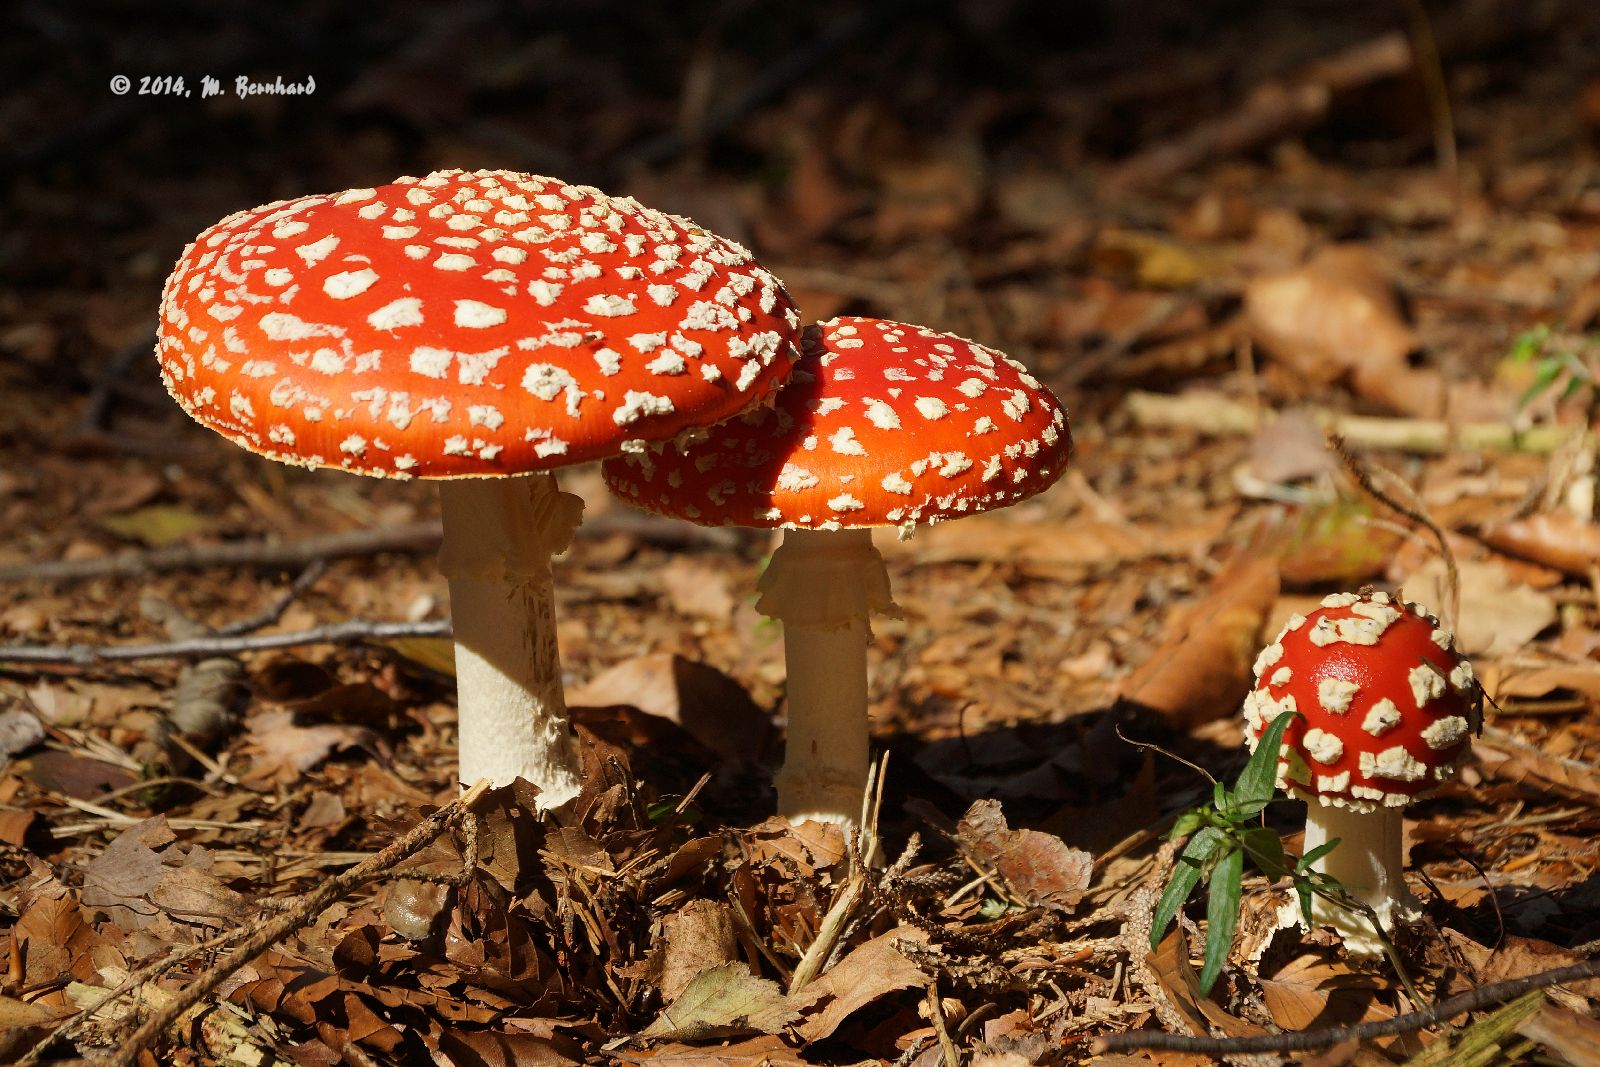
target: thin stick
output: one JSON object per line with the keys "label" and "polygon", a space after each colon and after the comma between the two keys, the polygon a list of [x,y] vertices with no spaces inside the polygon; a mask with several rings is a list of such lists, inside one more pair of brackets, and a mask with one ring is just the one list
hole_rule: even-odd
{"label": "thin stick", "polygon": [[1193,1052],[1221,1057],[1257,1053],[1300,1051],[1329,1047],[1348,1040],[1364,1040],[1410,1032],[1445,1022],[1455,1016],[1507,1001],[1530,991],[1600,976],[1600,958],[1474,989],[1421,1011],[1358,1025],[1238,1038],[1210,1038],[1142,1031],[1111,1035],[1095,1039],[1090,1046],[1094,1054],[1142,1049]]}
{"label": "thin stick", "polygon": [[99,559],[53,561],[0,567],[0,582],[28,581],[75,581],[106,577],[142,576],[165,571],[242,566],[304,567],[315,561],[390,552],[435,552],[442,534],[439,522],[421,522],[398,526],[373,528],[317,535],[293,541],[244,541],[205,545],[176,545],[149,551],[125,552]]}
{"label": "thin stick", "polygon": [[[442,536],[439,521],[426,521],[403,525],[320,534],[292,541],[240,541],[209,545],[178,545],[147,551],[129,551],[98,559],[46,561],[0,567],[0,582],[38,581],[66,582],[108,577],[138,577],[161,572],[246,566],[296,568],[340,558],[365,556],[385,552],[430,553],[437,550]],[[742,541],[737,531],[728,528],[700,526],[621,508],[588,519],[579,530],[585,538],[618,534],[665,547],[736,548]]]}
{"label": "thin stick", "polygon": [[247,962],[278,941],[310,923],[334,901],[368,881],[381,876],[435,840],[450,823],[465,813],[489,789],[489,781],[484,779],[416,825],[403,836],[357,866],[333,876],[305,896],[302,905],[260,926],[229,955],[198,976],[192,983],[148,1019],[104,1061],[105,1067],[136,1067],[140,1052],[153,1045],[166,1029]]}
{"label": "thin stick", "polygon": [[451,633],[450,620],[425,620],[417,622],[380,622],[365,620],[353,620],[293,632],[229,636],[216,636],[126,646],[100,646],[84,645],[56,646],[0,645],[0,663],[62,664],[87,667],[102,663],[148,659],[199,659],[312,644],[336,644],[413,637],[448,637]]}
{"label": "thin stick", "polygon": [[1337,456],[1345,469],[1364,491],[1399,515],[1427,528],[1436,539],[1446,571],[1446,629],[1454,629],[1459,619],[1460,579],[1456,561],[1444,530],[1420,508],[1412,508],[1377,487],[1370,474],[1352,454],[1339,434],[1328,431],[1326,438],[1329,447]]}

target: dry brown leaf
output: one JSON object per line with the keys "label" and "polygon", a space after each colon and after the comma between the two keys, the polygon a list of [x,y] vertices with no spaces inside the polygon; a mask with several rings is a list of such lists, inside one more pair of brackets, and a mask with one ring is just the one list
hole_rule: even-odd
{"label": "dry brown leaf", "polygon": [[886,995],[904,989],[925,985],[928,977],[899,951],[898,946],[903,941],[927,942],[927,934],[914,928],[901,926],[860,945],[798,994],[799,1000],[808,1008],[823,1003],[821,1011],[802,1020],[795,1028],[804,1041],[813,1042],[829,1036],[853,1013]]}
{"label": "dry brown leaf", "polygon": [[449,1028],[440,1034],[440,1048],[450,1057],[449,1062],[464,1067],[568,1067],[583,1062],[583,1051],[573,1042],[563,1042],[533,1035],[492,1031],[478,1031]]}
{"label": "dry brown leaf", "polygon": [[650,1053],[639,1053],[622,1049],[611,1053],[616,1059],[634,1063],[665,1067],[812,1067],[801,1055],[777,1036],[763,1035],[738,1042],[711,1047],[699,1047],[680,1043],[664,1045]]}
{"label": "dry brown leaf", "polygon": [[665,1040],[700,1041],[755,1034],[777,1034],[792,1021],[798,1012],[773,981],[755,976],[744,962],[731,962],[702,971],[689,982],[655,1020],[640,1032],[640,1036]]}
{"label": "dry brown leaf", "polygon": [[1017,899],[1028,905],[1069,911],[1081,898],[1089,884],[1093,861],[1089,853],[1067,846],[1055,835],[1034,830],[1013,830],[1008,827],[999,802],[990,798],[974,802],[957,825],[957,838],[963,850],[985,870],[992,870],[1001,877]]}
{"label": "dry brown leaf", "polygon": [[1198,975],[1190,961],[1187,940],[1181,926],[1176,926],[1146,959],[1167,997],[1196,1033],[1208,1033],[1212,1025],[1220,1029],[1229,1037],[1242,1037],[1266,1033],[1265,1028],[1230,1015],[1216,1000],[1200,995]]}
{"label": "dry brown leaf", "polygon": [[1311,382],[1329,383],[1347,376],[1358,393],[1396,412],[1422,417],[1440,416],[1444,393],[1441,379],[1436,373],[1411,367],[1407,358],[1421,346],[1417,335],[1404,321],[1385,266],[1370,249],[1356,244],[1325,248],[1302,267],[1254,278],[1245,288],[1244,309],[1250,328],[1262,347]]}
{"label": "dry brown leaf", "polygon": [[1592,701],[1600,701],[1600,663],[1584,662],[1537,667],[1527,667],[1489,662],[1478,666],[1477,673],[1485,692],[1497,701],[1540,698],[1562,690],[1578,693]]}
{"label": "dry brown leaf", "polygon": [[1377,1003],[1375,998],[1382,985],[1374,976],[1353,971],[1344,963],[1306,954],[1294,958],[1270,977],[1261,977],[1260,982],[1264,1001],[1275,1023],[1285,1030],[1302,1030],[1317,1027],[1352,1024],[1392,1017],[1393,1011]]}
{"label": "dry brown leaf", "polygon": [[1381,575],[1403,539],[1401,534],[1390,528],[1373,525],[1371,510],[1361,504],[1334,501],[1303,510],[1289,533],[1279,558],[1279,571],[1284,584],[1297,587],[1330,585],[1341,588],[1355,588]]}
{"label": "dry brown leaf", "polygon": [[737,949],[731,911],[727,904],[719,901],[700,899],[690,901],[674,912],[662,917],[664,946],[659,986],[664,1000],[674,1000],[697,973],[737,960]]}
{"label": "dry brown leaf", "polygon": [[674,556],[654,572],[673,611],[686,616],[725,623],[732,615],[739,602],[732,589],[731,576],[726,566],[718,566],[704,559],[688,556]]}
{"label": "dry brown leaf", "polygon": [[[1556,608],[1552,597],[1516,579],[1507,567],[1496,561],[1462,560],[1458,565],[1460,588],[1460,613],[1454,624],[1457,649],[1464,655],[1497,658],[1514,654],[1556,620]],[[1404,579],[1405,597],[1438,611],[1445,605],[1445,567],[1442,561],[1434,558]]]}
{"label": "dry brown leaf", "polygon": [[1181,730],[1233,713],[1250,688],[1253,661],[1260,648],[1263,625],[1276,600],[1280,586],[1276,561],[1244,553],[1214,578],[1205,599],[1171,615],[1156,650],[1119,688],[1119,697],[1160,711]]}
{"label": "dry brown leaf", "polygon": [[1555,568],[1568,574],[1588,580],[1596,566],[1600,566],[1600,526],[1564,512],[1549,512],[1494,525],[1480,535],[1491,546],[1504,552]]}
{"label": "dry brown leaf", "polygon": [[205,871],[211,857],[198,848],[185,855],[174,844],[175,838],[163,816],[156,816],[127,828],[85,867],[82,900],[87,906],[103,910],[115,923],[129,930],[146,928],[168,917],[213,928],[230,925],[247,911],[245,898]]}
{"label": "dry brown leaf", "polygon": [[567,702],[570,707],[630,706],[680,725],[691,737],[725,759],[751,761],[761,757],[771,732],[770,715],[755,704],[740,683],[712,666],[669,653],[657,653],[623,661],[569,692]]}
{"label": "dry brown leaf", "polygon": [[250,718],[246,749],[253,761],[250,770],[241,777],[243,782],[254,786],[291,784],[337,751],[358,747],[378,755],[378,737],[371,730],[360,726],[336,724],[295,725],[293,711],[275,710],[258,713]]}

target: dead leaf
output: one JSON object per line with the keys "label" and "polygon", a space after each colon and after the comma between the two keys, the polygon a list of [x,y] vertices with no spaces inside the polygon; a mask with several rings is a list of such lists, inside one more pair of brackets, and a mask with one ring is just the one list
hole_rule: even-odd
{"label": "dead leaf", "polygon": [[378,755],[378,736],[365,727],[339,724],[295,725],[293,712],[285,710],[259,712],[250,719],[246,748],[253,761],[251,768],[240,780],[251,785],[289,784],[298,781],[304,773],[322,762],[335,752],[349,748],[361,748]]}
{"label": "dead leaf", "polygon": [[739,603],[733,592],[730,573],[725,566],[718,566],[700,558],[682,555],[673,557],[655,571],[670,607],[681,615],[726,623]]}
{"label": "dead leaf", "polygon": [[112,920],[128,930],[143,929],[158,923],[164,917],[210,927],[221,927],[236,921],[246,910],[245,897],[224,885],[205,870],[211,863],[209,855],[197,848],[186,855],[174,846],[175,837],[162,816],[156,816],[127,828],[84,868],[83,904],[105,911]]}
{"label": "dead leaf", "polygon": [[801,991],[798,996],[808,1009],[819,1004],[824,1005],[821,1011],[804,1019],[796,1028],[803,1041],[814,1042],[828,1037],[852,1014],[869,1004],[896,991],[927,985],[928,977],[900,952],[898,946],[903,941],[926,942],[927,934],[914,928],[901,926],[860,945]]}
{"label": "dead leaf", "polygon": [[727,904],[719,901],[701,899],[689,901],[676,911],[663,917],[664,944],[662,968],[659,984],[663,998],[670,1000],[676,999],[697,974],[736,960],[737,947],[730,908]]}
{"label": "dead leaf", "polygon": [[776,1034],[799,1014],[774,982],[755,976],[744,962],[734,962],[711,968],[694,977],[649,1026],[641,1032],[641,1036],[669,1040],[702,1041],[757,1033]]}
{"label": "dead leaf", "polygon": [[1217,574],[1203,600],[1171,614],[1155,652],[1119,686],[1119,697],[1161,712],[1180,730],[1234,713],[1248,691],[1252,678],[1252,665],[1261,645],[1262,629],[1278,595],[1279,579],[1276,561],[1242,552],[1236,560]]}
{"label": "dead leaf", "polygon": [[1361,244],[1326,247],[1303,266],[1252,279],[1245,288],[1244,307],[1247,321],[1260,346],[1307,380],[1326,384],[1347,376],[1358,393],[1396,412],[1422,417],[1438,417],[1443,407],[1443,384],[1436,372],[1412,368],[1407,358],[1421,346],[1417,335],[1404,321],[1386,268],[1374,252]]}
{"label": "dead leaf", "polygon": [[1566,512],[1548,512],[1497,524],[1484,531],[1481,536],[1486,543],[1503,552],[1549,566],[1585,580],[1589,579],[1595,567],[1600,565],[1600,525],[1582,520]]}
{"label": "dead leaf", "polygon": [[646,1053],[630,1052],[624,1048],[610,1054],[624,1061],[656,1067],[812,1067],[798,1052],[777,1036],[764,1035],[739,1042],[713,1047],[703,1047],[680,1044],[666,1045]]}
{"label": "dead leaf", "polygon": [[155,504],[114,515],[103,516],[97,520],[99,526],[120,537],[153,547],[159,547],[190,539],[210,525],[209,518],[180,505]]}
{"label": "dead leaf", "polygon": [[[1494,561],[1459,561],[1460,609],[1454,628],[1457,649],[1464,655],[1498,659],[1516,653],[1557,618],[1553,598],[1514,578],[1506,566]],[[1445,602],[1445,566],[1436,557],[1405,578],[1404,591],[1407,598],[1438,610]]]}
{"label": "dead leaf", "polygon": [[1375,1002],[1382,985],[1374,976],[1353,971],[1343,963],[1304,953],[1291,960],[1272,975],[1260,979],[1264,1002],[1275,1023],[1284,1030],[1302,1030],[1317,1027],[1355,1024],[1394,1016],[1393,1011]]}
{"label": "dead leaf", "polygon": [[1302,510],[1289,534],[1279,557],[1279,573],[1285,584],[1299,587],[1324,585],[1339,588],[1356,588],[1382,574],[1402,540],[1402,535],[1391,528],[1376,525],[1370,508],[1363,503],[1336,500]]}
{"label": "dead leaf", "polygon": [[984,798],[973,803],[957,825],[957,837],[962,849],[986,870],[992,870],[1001,877],[1017,899],[1028,905],[1066,911],[1075,906],[1088,886],[1094,861],[1089,853],[1066,846],[1057,836],[1034,830],[1012,830],[1007,826],[999,801]]}
{"label": "dead leaf", "polygon": [[1265,1028],[1230,1015],[1216,1000],[1200,995],[1198,975],[1189,959],[1189,946],[1181,926],[1176,926],[1146,959],[1167,997],[1196,1033],[1209,1033],[1211,1025],[1221,1029],[1229,1038],[1266,1034]]}
{"label": "dead leaf", "polygon": [[771,733],[771,716],[758,706],[738,682],[712,666],[669,653],[660,653],[624,660],[568,693],[567,702],[571,708],[626,705],[678,724],[698,742],[727,760],[750,761],[760,758]]}

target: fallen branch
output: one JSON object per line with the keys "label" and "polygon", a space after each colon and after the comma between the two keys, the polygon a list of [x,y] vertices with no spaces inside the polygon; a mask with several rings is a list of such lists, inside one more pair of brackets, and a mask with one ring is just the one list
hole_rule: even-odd
{"label": "fallen branch", "polygon": [[305,567],[314,562],[384,552],[430,552],[437,549],[442,533],[439,522],[421,522],[412,524],[323,534],[292,541],[244,541],[205,545],[176,545],[148,551],[129,551],[98,559],[53,561],[0,567],[0,581],[76,581],[105,577],[138,577],[160,572],[238,566]]}
{"label": "fallen branch", "polygon": [[[1541,426],[1520,431],[1502,422],[1451,424],[1443,420],[1349,415],[1324,408],[1297,408],[1325,430],[1338,434],[1353,449],[1388,450],[1437,455],[1454,450],[1512,452],[1549,454],[1579,431],[1573,428]],[[1277,416],[1275,412],[1257,409],[1211,390],[1195,390],[1177,396],[1138,391],[1128,394],[1124,405],[1136,424],[1143,428],[1189,429],[1218,436],[1251,436]]]}
{"label": "fallen branch", "polygon": [[[0,566],[0,582],[38,581],[67,582],[109,577],[138,577],[175,570],[196,570],[237,566],[301,568],[335,559],[371,555],[384,552],[429,553],[436,551],[441,539],[441,524],[435,520],[403,525],[321,534],[290,541],[239,541],[208,545],[178,545],[145,551],[128,551],[96,559],[50,561]],[[704,527],[628,509],[616,509],[591,518],[578,528],[581,536],[593,537],[619,534],[664,547],[737,548],[741,535],[729,528]]]}
{"label": "fallen branch", "polygon": [[1351,1040],[1361,1041],[1411,1032],[1443,1023],[1455,1016],[1511,1000],[1529,991],[1600,976],[1600,958],[1581,963],[1476,988],[1424,1010],[1358,1025],[1319,1028],[1312,1030],[1236,1038],[1195,1037],[1156,1031],[1139,1031],[1098,1037],[1090,1045],[1093,1054],[1145,1049],[1196,1053],[1220,1057],[1258,1053],[1302,1051],[1329,1047]]}
{"label": "fallen branch", "polygon": [[1285,80],[1264,82],[1254,87],[1244,101],[1230,113],[1191,125],[1184,134],[1142,150],[1111,170],[1105,180],[1115,186],[1139,186],[1160,182],[1214,160],[1235,157],[1317,126],[1326,118],[1337,97],[1382,80],[1406,75],[1413,67],[1412,48],[1404,35],[1393,31],[1352,46],[1309,65]]}
{"label": "fallen branch", "polygon": [[396,866],[437,839],[451,822],[465,813],[487,791],[489,783],[484,779],[412,828],[405,835],[352,869],[333,876],[305,896],[297,907],[260,926],[229,955],[200,974],[190,985],[155,1012],[104,1061],[105,1067],[135,1067],[142,1052],[155,1043],[167,1028],[241,967],[270,946],[307,925],[336,900],[365,883],[388,875]]}
{"label": "fallen branch", "polygon": [[88,667],[103,663],[147,659],[200,659],[314,644],[335,644],[420,637],[448,637],[451,633],[450,619],[413,622],[381,622],[354,620],[292,632],[232,636],[218,635],[163,642],[118,646],[98,646],[82,644],[63,646],[42,646],[22,645],[0,646],[0,664],[62,664]]}

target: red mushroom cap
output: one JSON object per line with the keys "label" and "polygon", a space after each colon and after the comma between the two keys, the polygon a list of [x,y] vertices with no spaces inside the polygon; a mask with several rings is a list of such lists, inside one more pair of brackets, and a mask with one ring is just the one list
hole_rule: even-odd
{"label": "red mushroom cap", "polygon": [[383,476],[462,477],[543,470],[615,454],[630,442],[659,440],[727,418],[762,398],[782,381],[797,356],[798,316],[783,286],[743,249],[682,219],[554,179],[506,172],[443,171],[381,187],[284,201],[236,214],[211,227],[186,249],[165,286],[158,353],[168,390],[194,418],[250,450],[289,463]]}
{"label": "red mushroom cap", "polygon": [[1362,810],[1402,806],[1453,776],[1469,748],[1468,733],[1479,728],[1482,696],[1469,662],[1454,650],[1452,636],[1419,606],[1377,592],[1333,594],[1311,616],[1295,616],[1255,662],[1256,686],[1245,701],[1246,737],[1252,752],[1266,725],[1286,710],[1302,715],[1287,727],[1279,768],[1281,784],[1300,798]]}
{"label": "red mushroom cap", "polygon": [[708,525],[829,529],[914,524],[1007,506],[1044,490],[1065,470],[1071,446],[1064,408],[1021,364],[978,343],[915,326],[868,318],[838,318],[805,331],[800,364],[771,407],[756,408],[709,431],[706,437],[608,461],[602,468],[610,487],[638,507]]}

